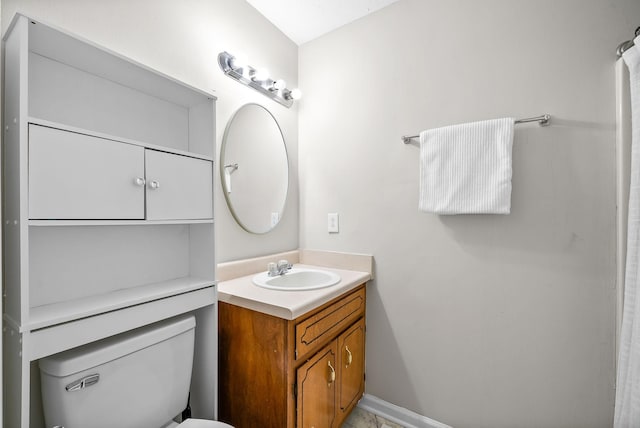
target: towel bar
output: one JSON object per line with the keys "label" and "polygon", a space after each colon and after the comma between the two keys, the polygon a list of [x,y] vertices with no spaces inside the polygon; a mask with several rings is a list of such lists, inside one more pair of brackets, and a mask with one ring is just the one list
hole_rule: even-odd
{"label": "towel bar", "polygon": [[[549,124],[551,117],[548,113],[540,116],[528,118],[518,119],[514,121],[514,124],[518,124],[532,122],[538,122],[540,126],[545,126]],[[408,136],[402,136],[401,138],[404,144],[408,144],[412,139],[420,137],[419,135],[412,135]]]}

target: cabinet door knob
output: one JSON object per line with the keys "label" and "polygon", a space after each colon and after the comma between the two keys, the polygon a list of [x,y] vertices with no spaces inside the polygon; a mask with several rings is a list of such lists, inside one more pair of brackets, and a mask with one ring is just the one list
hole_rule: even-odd
{"label": "cabinet door knob", "polygon": [[134,179],[134,183],[139,186],[144,186],[146,182],[144,178],[141,177],[137,177]]}
{"label": "cabinet door knob", "polygon": [[149,185],[151,189],[159,189],[160,187],[160,183],[158,181],[154,180],[153,180],[151,181],[150,181]]}
{"label": "cabinet door knob", "polygon": [[349,346],[345,346],[345,350],[347,354],[346,363],[345,368],[348,368],[351,364],[353,360],[353,357],[351,352],[348,347]]}
{"label": "cabinet door knob", "polygon": [[328,387],[331,387],[336,378],[336,374],[335,370],[331,364],[331,361],[328,361],[329,374],[329,378]]}

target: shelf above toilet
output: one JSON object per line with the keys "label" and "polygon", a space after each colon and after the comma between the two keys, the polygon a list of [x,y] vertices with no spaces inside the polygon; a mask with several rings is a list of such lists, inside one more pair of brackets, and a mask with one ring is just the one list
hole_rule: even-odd
{"label": "shelf above toilet", "polygon": [[[181,281],[169,281],[151,286],[156,288],[156,294],[150,293],[148,289],[131,291],[126,304],[123,297],[126,293],[111,297],[110,303],[92,307],[95,303],[87,299],[82,302],[83,306],[78,304],[73,310],[77,314],[86,315],[67,321],[61,321],[68,318],[66,314],[62,316],[62,305],[47,305],[52,307],[37,313],[34,321],[29,326],[49,324],[48,326],[30,330],[27,355],[28,359],[32,361],[85,344],[168,318],[212,305],[216,302],[215,284],[200,281],[192,278],[191,280],[182,279],[182,293],[168,294],[167,290]],[[146,297],[134,297],[135,292]],[[152,294],[156,299],[151,299]]]}
{"label": "shelf above toilet", "polygon": [[91,296],[84,298],[30,308],[29,323],[22,327],[23,331],[40,329],[63,323],[93,316],[108,312],[149,302],[205,288],[214,285],[210,280],[191,277],[185,277],[116,291],[104,294]]}

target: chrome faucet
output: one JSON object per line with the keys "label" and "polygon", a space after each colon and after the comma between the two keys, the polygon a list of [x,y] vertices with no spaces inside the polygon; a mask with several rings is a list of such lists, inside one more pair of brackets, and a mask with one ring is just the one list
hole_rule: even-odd
{"label": "chrome faucet", "polygon": [[272,277],[286,274],[292,267],[292,264],[285,260],[281,260],[276,263],[278,264],[272,262],[268,264],[268,276]]}

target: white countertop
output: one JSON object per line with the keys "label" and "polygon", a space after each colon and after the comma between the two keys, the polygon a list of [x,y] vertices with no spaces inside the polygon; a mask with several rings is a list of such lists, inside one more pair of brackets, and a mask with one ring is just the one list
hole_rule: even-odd
{"label": "white countertop", "polygon": [[371,278],[371,274],[367,272],[356,271],[302,264],[295,264],[294,267],[302,267],[330,271],[339,275],[341,279],[338,284],[325,288],[313,290],[285,291],[266,289],[253,284],[252,279],[256,273],[224,281],[218,282],[218,300],[224,302],[289,320],[292,320],[324,304],[341,295],[350,291]]}

